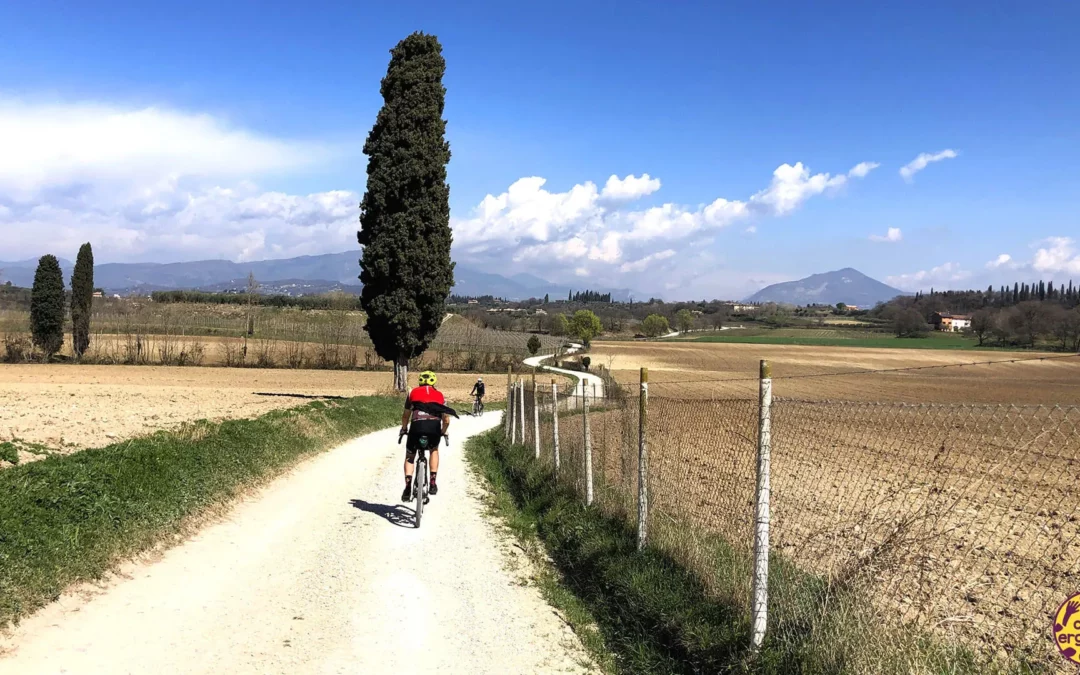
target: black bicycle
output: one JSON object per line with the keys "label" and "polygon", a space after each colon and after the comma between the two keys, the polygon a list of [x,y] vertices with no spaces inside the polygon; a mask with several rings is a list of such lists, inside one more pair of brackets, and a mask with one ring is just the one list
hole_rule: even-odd
{"label": "black bicycle", "polygon": [[[420,527],[424,505],[429,502],[429,495],[428,436],[421,435],[418,440],[420,445],[415,458],[412,490],[415,501],[415,529]],[[407,435],[407,431],[403,430],[399,433],[399,444]],[[447,446],[449,445],[449,436],[443,433],[443,438]]]}
{"label": "black bicycle", "polygon": [[477,396],[474,400],[473,415],[474,417],[482,415],[484,410],[484,405],[481,397]]}

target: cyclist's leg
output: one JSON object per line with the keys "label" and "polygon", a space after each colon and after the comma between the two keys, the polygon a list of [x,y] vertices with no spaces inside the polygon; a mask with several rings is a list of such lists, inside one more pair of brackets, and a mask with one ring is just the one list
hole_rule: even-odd
{"label": "cyclist's leg", "polygon": [[439,447],[441,440],[441,434],[438,434],[429,440],[429,476],[430,492],[432,495],[437,494],[438,490],[436,477],[439,466]]}

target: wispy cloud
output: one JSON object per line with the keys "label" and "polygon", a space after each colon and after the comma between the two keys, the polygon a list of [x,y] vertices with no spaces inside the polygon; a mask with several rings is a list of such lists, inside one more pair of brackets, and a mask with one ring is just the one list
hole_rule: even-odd
{"label": "wispy cloud", "polygon": [[936,153],[921,153],[913,160],[900,169],[899,173],[905,181],[912,182],[914,175],[925,168],[931,163],[938,162],[947,159],[957,158],[958,153],[951,149],[946,149]]}
{"label": "wispy cloud", "polygon": [[848,177],[863,178],[873,170],[879,167],[881,164],[874,162],[861,162],[851,169],[848,173]]}
{"label": "wispy cloud", "polygon": [[936,267],[912,273],[890,276],[885,280],[892,286],[909,291],[924,290],[932,286],[962,281],[971,277],[971,272],[964,270],[957,262],[948,262]]}
{"label": "wispy cloud", "polygon": [[872,235],[869,237],[871,241],[879,242],[894,243],[902,240],[902,232],[900,228],[889,227],[885,235]]}

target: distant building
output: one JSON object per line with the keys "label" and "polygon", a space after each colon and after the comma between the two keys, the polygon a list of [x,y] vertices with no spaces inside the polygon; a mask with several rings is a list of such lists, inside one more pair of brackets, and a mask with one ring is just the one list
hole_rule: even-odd
{"label": "distant building", "polygon": [[753,312],[759,310],[760,306],[756,304],[734,303],[731,306],[731,311],[735,313],[744,313]]}
{"label": "distant building", "polygon": [[103,298],[105,294],[101,291],[94,291],[92,295],[93,298]]}
{"label": "distant building", "polygon": [[931,320],[937,330],[945,332],[959,332],[971,328],[971,317],[968,315],[964,315],[936,312]]}

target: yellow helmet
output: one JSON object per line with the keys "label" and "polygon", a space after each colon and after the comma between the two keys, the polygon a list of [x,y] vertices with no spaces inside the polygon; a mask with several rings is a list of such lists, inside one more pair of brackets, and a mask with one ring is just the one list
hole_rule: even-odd
{"label": "yellow helmet", "polygon": [[435,373],[428,371],[423,371],[419,376],[419,384],[422,386],[435,386],[437,379]]}

